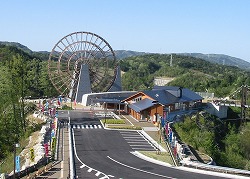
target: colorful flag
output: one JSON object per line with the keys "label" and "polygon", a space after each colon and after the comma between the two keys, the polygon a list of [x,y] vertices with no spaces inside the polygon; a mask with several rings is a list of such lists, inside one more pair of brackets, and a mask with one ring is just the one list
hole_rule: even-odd
{"label": "colorful flag", "polygon": [[59,96],[58,100],[61,105],[62,103],[62,98],[63,97]]}
{"label": "colorful flag", "polygon": [[45,152],[46,157],[48,157],[48,151],[49,153],[48,147],[48,143],[46,143],[44,144]]}
{"label": "colorful flag", "polygon": [[167,136],[169,135],[169,131],[170,127],[168,122],[167,122],[165,127],[165,131]]}
{"label": "colorful flag", "polygon": [[46,104],[45,108],[46,107],[47,110],[49,106],[49,102],[47,100]]}
{"label": "colorful flag", "polygon": [[165,121],[163,117],[159,118],[161,119],[161,126],[164,127],[165,125]]}
{"label": "colorful flag", "polygon": [[172,141],[172,133],[173,135],[172,130],[170,127],[169,134],[169,143],[173,142]]}

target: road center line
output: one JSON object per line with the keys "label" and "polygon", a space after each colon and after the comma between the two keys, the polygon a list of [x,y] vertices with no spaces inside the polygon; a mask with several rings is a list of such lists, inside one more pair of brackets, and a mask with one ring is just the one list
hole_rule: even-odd
{"label": "road center line", "polygon": [[159,174],[151,172],[150,172],[143,170],[130,166],[129,166],[118,161],[117,161],[109,156],[106,157],[108,158],[114,162],[121,165],[131,169],[146,173],[157,176],[164,178],[174,179],[178,179],[177,178],[166,176]]}

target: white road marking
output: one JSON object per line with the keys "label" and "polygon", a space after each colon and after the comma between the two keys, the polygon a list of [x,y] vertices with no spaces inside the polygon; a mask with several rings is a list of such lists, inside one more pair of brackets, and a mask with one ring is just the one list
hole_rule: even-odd
{"label": "white road marking", "polygon": [[123,138],[128,139],[135,139],[136,138],[141,139],[143,137],[138,136],[134,136],[130,137],[132,136],[129,137],[123,136]]}
{"label": "white road marking", "polygon": [[94,169],[90,168],[86,171],[91,172],[92,172],[92,170]]}
{"label": "white road marking", "polygon": [[84,164],[79,167],[82,168],[83,168],[87,165]]}
{"label": "white road marking", "polygon": [[164,178],[174,179],[178,179],[177,178],[166,176],[159,174],[151,172],[150,172],[136,168],[122,163],[118,161],[117,161],[109,156],[106,157],[108,158],[114,162],[121,165],[131,169],[139,171],[145,173],[156,176]]}
{"label": "white road marking", "polygon": [[102,173],[100,171],[96,171],[98,172],[94,175],[98,176]]}
{"label": "white road marking", "polygon": [[134,141],[127,141],[127,143],[146,143],[148,145],[147,141],[142,140],[144,141],[140,140],[136,141],[132,140]]}
{"label": "white road marking", "polygon": [[89,170],[94,171],[96,172],[96,176],[100,176],[98,175],[103,174],[105,178],[103,179],[110,179],[111,176],[111,178],[115,177],[111,175],[107,175],[102,172],[99,171],[95,169],[90,167],[82,162],[78,156],[77,153],[76,149],[75,142],[74,130],[72,130],[73,136],[72,134],[73,140],[72,138],[73,142],[75,156],[77,159],[82,165],[80,167],[81,169],[85,167],[89,168],[88,170],[89,172]]}

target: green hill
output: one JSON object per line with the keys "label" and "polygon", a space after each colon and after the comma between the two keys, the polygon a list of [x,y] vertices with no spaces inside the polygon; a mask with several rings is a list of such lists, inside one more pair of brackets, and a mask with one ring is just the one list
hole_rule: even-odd
{"label": "green hill", "polygon": [[155,77],[171,77],[175,79],[169,83],[169,85],[178,86],[182,86],[190,89],[196,91],[205,91],[214,92],[216,96],[220,97],[224,97],[231,93],[243,84],[250,85],[250,72],[233,66],[229,66],[217,64],[212,63],[205,60],[189,56],[173,55],[172,67],[170,64],[170,55],[152,54],[147,54],[147,55],[132,57],[127,58],[120,61],[121,68],[124,73],[122,77],[123,90],[144,90],[153,87],[153,81]]}
{"label": "green hill", "polygon": [[[222,54],[211,54],[193,53],[178,53],[178,55],[187,56],[203,59],[210,62],[215,63],[231,66],[235,66],[240,68],[245,69],[250,71],[250,63],[239,58],[237,58]],[[6,42],[0,41],[0,45],[14,46],[15,47],[22,50],[23,51],[34,55],[38,57],[42,60],[48,60],[50,52],[45,51],[41,51],[37,52],[31,50],[27,47],[17,42]],[[116,56],[118,60],[121,60],[130,57],[145,55],[151,53],[133,51],[129,50],[114,50]]]}
{"label": "green hill", "polygon": [[34,52],[27,47],[17,42],[5,42],[7,41],[3,42],[4,41],[1,42],[0,40],[0,45],[11,46],[15,47],[25,52],[30,54]]}
{"label": "green hill", "polygon": [[250,63],[241,59],[237,58],[222,54],[211,54],[193,53],[181,53],[178,55],[191,56],[196,58],[200,58],[210,62],[214,63],[223,64],[221,65],[235,66],[244,69],[250,70]]}

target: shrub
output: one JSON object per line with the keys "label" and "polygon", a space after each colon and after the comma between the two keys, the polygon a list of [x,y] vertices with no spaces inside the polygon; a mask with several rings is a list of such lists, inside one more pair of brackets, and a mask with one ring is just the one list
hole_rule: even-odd
{"label": "shrub", "polygon": [[102,123],[111,124],[125,124],[125,121],[122,119],[102,119],[102,121],[101,119]]}

